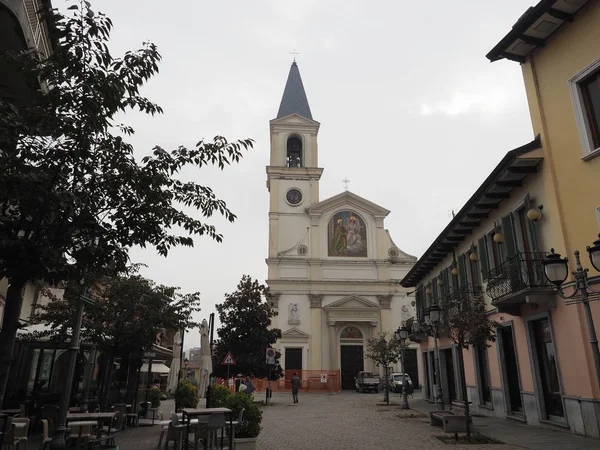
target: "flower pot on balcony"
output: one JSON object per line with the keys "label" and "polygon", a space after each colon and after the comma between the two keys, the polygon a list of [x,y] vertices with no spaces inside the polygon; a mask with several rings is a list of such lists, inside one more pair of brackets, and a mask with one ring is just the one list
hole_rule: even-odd
{"label": "flower pot on balcony", "polygon": [[237,437],[234,439],[235,443],[235,449],[238,450],[254,450],[258,447],[256,445],[257,437],[249,438],[237,438]]}

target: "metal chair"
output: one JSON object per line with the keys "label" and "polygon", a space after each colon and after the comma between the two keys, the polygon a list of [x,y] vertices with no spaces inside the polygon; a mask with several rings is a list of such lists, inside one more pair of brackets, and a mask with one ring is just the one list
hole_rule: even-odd
{"label": "metal chair", "polygon": [[108,434],[113,434],[122,431],[125,417],[125,415],[119,412],[118,411],[112,421],[111,425],[107,427],[107,426],[103,427],[102,431],[107,433]]}

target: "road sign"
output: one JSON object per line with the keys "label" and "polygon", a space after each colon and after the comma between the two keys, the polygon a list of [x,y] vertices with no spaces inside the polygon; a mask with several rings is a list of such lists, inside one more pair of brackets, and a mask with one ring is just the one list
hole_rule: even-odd
{"label": "road sign", "polygon": [[228,352],[223,361],[221,364],[224,365],[236,365],[236,363],[231,353],[232,352]]}
{"label": "road sign", "polygon": [[327,383],[327,375],[326,373],[322,373],[320,379],[321,379],[321,383]]}
{"label": "road sign", "polygon": [[271,348],[267,348],[266,351],[266,363],[268,364],[272,364],[272,365],[276,364],[275,358],[276,354],[276,353],[275,349]]}

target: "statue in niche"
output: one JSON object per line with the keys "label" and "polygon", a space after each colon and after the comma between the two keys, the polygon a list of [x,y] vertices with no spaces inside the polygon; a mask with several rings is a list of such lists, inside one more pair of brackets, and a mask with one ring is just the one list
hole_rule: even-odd
{"label": "statue in niche", "polygon": [[401,323],[402,321],[403,325],[410,316],[410,313],[407,305],[402,305],[401,308]]}
{"label": "statue in niche", "polygon": [[292,325],[296,325],[300,324],[300,316],[299,307],[297,303],[290,303],[288,306],[288,324]]}

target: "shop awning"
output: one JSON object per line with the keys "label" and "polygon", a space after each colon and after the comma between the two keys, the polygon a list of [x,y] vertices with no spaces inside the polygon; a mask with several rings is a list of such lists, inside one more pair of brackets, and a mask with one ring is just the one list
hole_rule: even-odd
{"label": "shop awning", "polygon": [[[151,368],[152,372],[152,373],[159,374],[168,374],[170,370],[170,368],[164,364],[162,363],[153,363]],[[148,371],[148,364],[144,363],[141,368],[140,371],[142,373],[147,373]]]}

